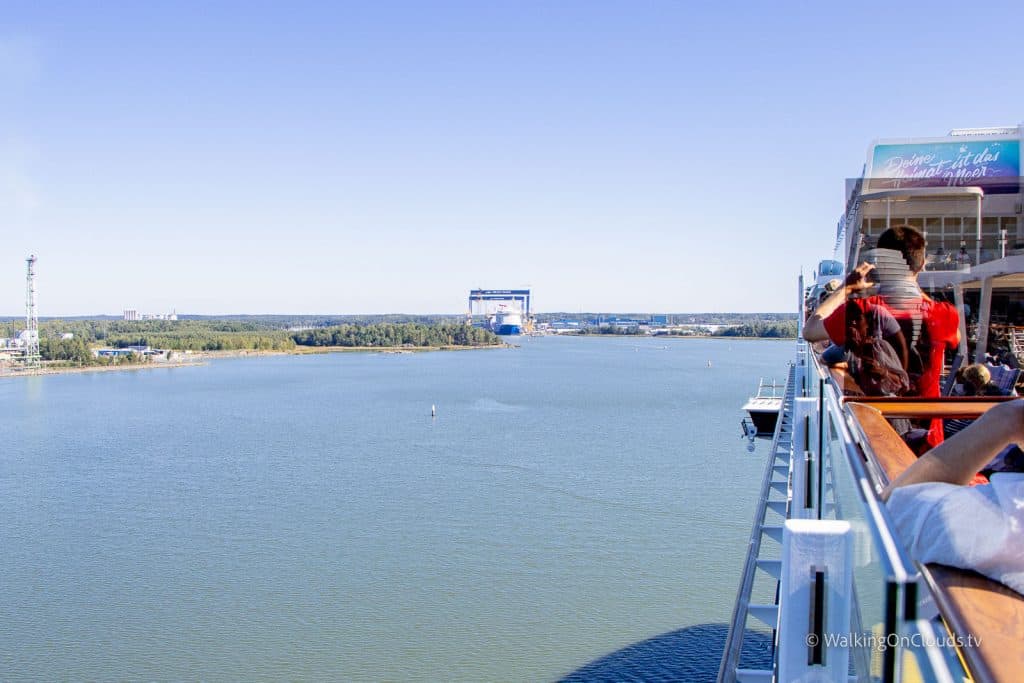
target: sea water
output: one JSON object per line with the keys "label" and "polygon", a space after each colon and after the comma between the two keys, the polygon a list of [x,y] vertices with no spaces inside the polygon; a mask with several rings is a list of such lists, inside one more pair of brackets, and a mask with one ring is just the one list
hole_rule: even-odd
{"label": "sea water", "polygon": [[201,367],[3,379],[0,387],[0,680],[523,680],[653,678],[714,679],[741,571],[768,444],[749,454],[739,433],[740,407],[763,375],[784,378],[793,343],[749,340],[513,337],[519,348],[412,354],[354,353],[217,360]]}

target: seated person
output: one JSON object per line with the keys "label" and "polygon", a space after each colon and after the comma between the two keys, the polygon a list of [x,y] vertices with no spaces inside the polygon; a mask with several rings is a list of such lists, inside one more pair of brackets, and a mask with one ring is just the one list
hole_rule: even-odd
{"label": "seated person", "polygon": [[991,381],[991,372],[984,364],[976,363],[968,366],[961,371],[963,391],[965,396],[1003,396],[1007,394],[997,385]]}
{"label": "seated person", "polygon": [[1024,399],[995,405],[967,428],[943,442],[916,461],[891,483],[882,493],[897,531],[913,558],[923,563],[937,563],[978,572],[1024,595],[1024,503],[1024,473],[994,473],[990,484],[969,486],[976,472],[1007,446],[1024,441]]}
{"label": "seated person", "polygon": [[[984,364],[974,363],[960,370],[957,374],[958,384],[955,394],[962,396],[1007,396],[1006,392],[991,380],[991,374],[988,368]],[[947,439],[973,423],[974,419],[947,419],[944,425],[944,434]]]}

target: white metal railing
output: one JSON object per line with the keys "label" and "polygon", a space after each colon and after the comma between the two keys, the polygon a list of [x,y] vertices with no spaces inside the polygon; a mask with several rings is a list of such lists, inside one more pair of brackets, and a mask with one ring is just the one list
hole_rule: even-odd
{"label": "white metal railing", "polygon": [[[768,681],[809,674],[816,680],[843,680],[837,673],[849,667],[855,681],[902,681],[904,663],[913,659],[923,681],[956,680],[965,674],[950,647],[928,644],[936,639],[905,637],[932,628],[918,616],[920,573],[900,543],[865,456],[871,447],[851,412],[843,404],[841,392],[804,343],[799,343],[761,490],[746,563],[719,674],[719,681]],[[740,659],[749,616],[763,620],[774,628],[774,664],[771,669],[742,669]],[[776,605],[752,605],[749,598],[757,569],[769,570],[779,582]],[[767,534],[783,543],[782,559],[766,559],[761,540]],[[770,510],[785,511],[786,522],[781,527],[768,525],[764,519]],[[811,638],[824,639],[827,632],[829,639],[812,647]],[[784,501],[769,499],[783,491]]]}

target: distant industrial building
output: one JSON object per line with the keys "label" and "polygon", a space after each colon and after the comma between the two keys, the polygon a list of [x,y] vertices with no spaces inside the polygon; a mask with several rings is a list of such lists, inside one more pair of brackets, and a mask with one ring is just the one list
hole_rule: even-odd
{"label": "distant industrial building", "polygon": [[167,350],[159,349],[154,349],[145,345],[132,345],[127,347],[117,348],[100,348],[92,350],[93,355],[97,357],[126,357],[132,354],[139,356],[156,357],[166,357]]}
{"label": "distant industrial building", "polygon": [[175,310],[168,314],[150,314],[144,313],[140,315],[136,309],[124,309],[123,317],[124,321],[157,320],[165,320],[174,321],[179,320]]}
{"label": "distant industrial building", "polygon": [[532,332],[534,322],[531,307],[531,291],[527,289],[517,289],[495,290],[474,289],[469,292],[467,323],[489,328],[497,334],[508,335],[515,335]]}

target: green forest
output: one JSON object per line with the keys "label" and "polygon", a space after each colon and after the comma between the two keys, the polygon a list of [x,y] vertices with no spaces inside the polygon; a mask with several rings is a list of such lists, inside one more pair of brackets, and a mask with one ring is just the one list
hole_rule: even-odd
{"label": "green forest", "polygon": [[469,346],[485,346],[501,344],[500,339],[491,331],[470,326],[464,323],[439,323],[430,325],[415,323],[378,323],[367,325],[353,325],[347,324],[292,333],[291,338],[295,344],[302,346],[377,347]]}
{"label": "green forest", "polygon": [[777,322],[765,322],[761,321],[723,328],[718,331],[716,335],[730,337],[788,338],[795,338],[797,334],[797,322],[792,320]]}
{"label": "green forest", "polygon": [[[797,334],[797,324],[795,320],[776,322],[759,321],[723,327],[714,332],[708,327],[698,327],[685,330],[671,330],[663,335],[668,336],[712,336],[758,338],[795,338]],[[637,327],[625,328],[606,325],[599,327],[580,328],[579,335],[588,335],[643,336],[647,334],[647,330]]]}
{"label": "green forest", "polygon": [[[266,351],[289,351],[301,347],[388,347],[491,346],[501,344],[500,339],[490,331],[471,327],[462,322],[406,323],[379,322],[370,324],[347,324],[297,331],[275,328],[276,321],[258,320],[224,320],[132,321],[93,319],[44,320],[40,324],[40,353],[43,361],[63,361],[76,365],[84,365],[145,362],[146,357],[134,354],[118,358],[95,358],[90,349],[95,347],[124,348],[135,346],[193,352],[243,350]],[[0,323],[0,337],[13,337],[25,327],[23,322]]]}
{"label": "green forest", "polygon": [[[140,346],[184,352],[233,351],[292,351],[299,347],[474,347],[498,345],[502,341],[490,331],[467,325],[460,316],[301,316],[265,315],[216,318],[195,317],[174,321],[160,320],[126,321],[114,318],[78,318],[45,320],[40,322],[40,352],[43,360],[64,362],[74,365],[102,365],[146,362],[148,357],[136,354],[113,358],[96,358],[90,350],[97,347],[122,348]],[[726,326],[719,329],[716,335],[730,337],[791,338],[797,336],[796,318],[779,314],[702,314],[690,317],[705,322],[712,317]],[[0,321],[0,337],[14,337],[25,327],[22,319]],[[623,330],[606,326],[580,330],[585,334],[624,334]],[[287,329],[288,325],[306,329]],[[710,331],[697,329],[698,334]],[[634,334],[644,334],[639,328]]]}

